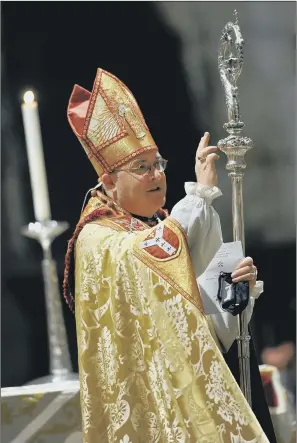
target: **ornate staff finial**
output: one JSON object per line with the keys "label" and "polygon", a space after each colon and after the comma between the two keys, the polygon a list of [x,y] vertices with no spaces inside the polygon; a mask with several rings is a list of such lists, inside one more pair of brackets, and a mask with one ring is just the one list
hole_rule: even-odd
{"label": "ornate staff finial", "polygon": [[[225,139],[219,141],[218,146],[228,156],[227,170],[237,172],[246,168],[244,158],[245,152],[253,147],[252,141],[248,138],[240,135],[245,125],[241,119],[240,105],[239,100],[239,92],[237,82],[243,67],[243,50],[244,42],[238,22],[238,15],[236,10],[234,11],[235,23],[229,21],[224,28],[221,37],[218,58],[218,66],[221,79],[224,88],[228,120],[223,126],[230,135]],[[240,236],[244,248],[244,242],[243,235]]]}

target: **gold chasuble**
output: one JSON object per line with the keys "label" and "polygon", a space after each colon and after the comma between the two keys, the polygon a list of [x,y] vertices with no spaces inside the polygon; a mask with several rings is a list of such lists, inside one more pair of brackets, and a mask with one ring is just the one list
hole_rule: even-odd
{"label": "gold chasuble", "polygon": [[[81,406],[84,443],[262,443],[268,441],[228,367],[216,343],[212,325],[203,311],[199,291],[193,271],[185,234],[179,224],[169,217],[152,227],[131,216],[109,199],[102,195],[91,198],[68,245],[64,278],[64,296],[71,309],[75,308],[81,393]],[[135,98],[127,86],[111,73],[98,67],[92,93],[75,84],[69,102],[67,115],[71,126],[99,177],[104,173],[111,173],[144,152],[158,151]],[[70,292],[75,283],[75,298]]]}
{"label": "gold chasuble", "polygon": [[82,215],[70,248],[75,246],[75,309],[78,344],[78,354],[81,390],[81,405],[84,443],[253,443],[268,442],[266,437],[223,358],[212,333],[207,317],[204,313],[197,284],[194,276],[186,238],[180,225],[169,217],[155,226],[150,227],[114,205],[109,198],[92,197]]}

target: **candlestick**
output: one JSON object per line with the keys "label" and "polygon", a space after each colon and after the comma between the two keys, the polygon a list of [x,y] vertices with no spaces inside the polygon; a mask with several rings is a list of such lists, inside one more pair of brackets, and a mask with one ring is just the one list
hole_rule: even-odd
{"label": "candlestick", "polygon": [[63,315],[56,262],[52,257],[51,247],[52,241],[66,230],[69,226],[67,222],[58,222],[53,219],[48,221],[31,223],[27,226],[22,228],[22,234],[26,236],[37,240],[41,245],[43,252],[42,268],[45,292],[46,310],[47,323],[49,346],[49,370],[50,374],[31,381],[27,385],[69,381],[78,379],[78,374],[73,372],[72,367],[65,325]]}
{"label": "candlestick", "polygon": [[24,95],[24,102],[21,106],[22,112],[28,160],[33,200],[35,219],[39,221],[51,220],[51,215],[45,165],[41,133],[38,109],[38,105],[36,100],[32,91],[27,91]]}

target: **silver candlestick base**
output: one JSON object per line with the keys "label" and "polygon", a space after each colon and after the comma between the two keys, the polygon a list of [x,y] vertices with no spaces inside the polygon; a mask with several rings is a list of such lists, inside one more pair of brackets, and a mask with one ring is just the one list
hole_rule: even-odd
{"label": "silver candlestick base", "polygon": [[54,376],[55,375],[49,375],[38,378],[26,383],[24,386],[36,385],[43,384],[57,383],[73,381],[78,381],[80,376],[76,373],[71,372],[67,372],[67,373]]}
{"label": "silver candlestick base", "polygon": [[42,270],[44,282],[46,307],[47,324],[49,345],[50,371],[49,375],[30,381],[27,385],[46,383],[54,383],[68,381],[78,380],[78,374],[73,372],[71,363],[68,343],[62,308],[59,286],[56,262],[52,259],[51,246],[54,239],[68,229],[69,225],[67,222],[59,222],[52,220],[30,223],[21,229],[21,233],[26,236],[37,240],[40,244],[43,250]]}

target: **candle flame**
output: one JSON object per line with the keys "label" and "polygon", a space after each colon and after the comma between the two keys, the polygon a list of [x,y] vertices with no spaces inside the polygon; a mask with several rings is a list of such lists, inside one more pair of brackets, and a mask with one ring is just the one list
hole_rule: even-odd
{"label": "candle flame", "polygon": [[34,97],[35,99],[34,93],[30,90],[28,91],[26,91],[23,97],[23,99],[26,104],[30,104],[34,102]]}

